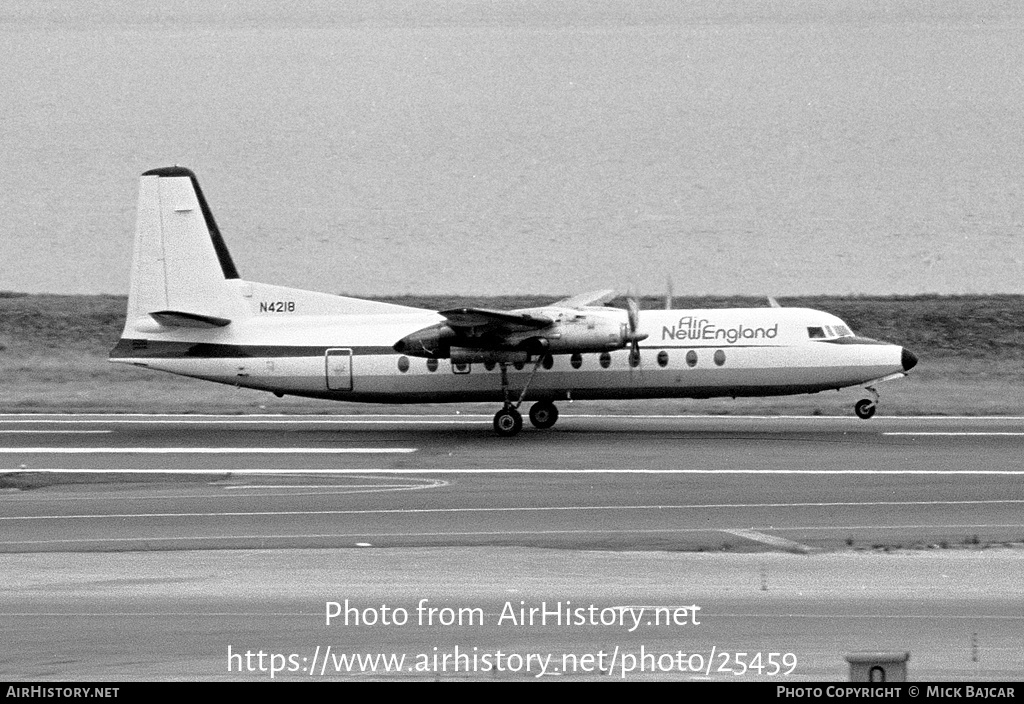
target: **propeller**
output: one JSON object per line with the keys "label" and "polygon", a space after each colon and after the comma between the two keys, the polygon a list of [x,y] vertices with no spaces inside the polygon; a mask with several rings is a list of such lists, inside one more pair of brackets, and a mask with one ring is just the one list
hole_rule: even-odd
{"label": "propeller", "polygon": [[629,296],[626,300],[627,308],[628,330],[624,337],[625,342],[631,343],[631,360],[635,360],[639,363],[639,342],[647,338],[649,334],[637,332],[639,325],[639,306],[635,298]]}

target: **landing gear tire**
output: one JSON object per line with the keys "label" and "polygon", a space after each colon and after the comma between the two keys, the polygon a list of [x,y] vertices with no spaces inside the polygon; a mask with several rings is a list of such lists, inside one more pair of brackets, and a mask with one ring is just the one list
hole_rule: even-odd
{"label": "landing gear tire", "polygon": [[855,404],[855,412],[858,417],[865,420],[872,418],[875,414],[877,409],[877,404],[873,401],[869,399],[862,399]]}
{"label": "landing gear tire", "polygon": [[530,408],[529,417],[531,424],[538,429],[548,429],[555,425],[558,419],[559,413],[557,408],[553,403],[545,401],[541,401],[536,403]]}
{"label": "landing gear tire", "polygon": [[511,437],[516,435],[522,430],[523,424],[523,420],[521,414],[513,408],[505,408],[496,413],[493,423],[495,432],[500,436],[505,437]]}

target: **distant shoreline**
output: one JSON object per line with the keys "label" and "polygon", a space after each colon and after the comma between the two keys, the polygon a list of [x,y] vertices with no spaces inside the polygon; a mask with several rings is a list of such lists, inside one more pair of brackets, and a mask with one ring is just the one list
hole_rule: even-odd
{"label": "distant shoreline", "polygon": [[[439,406],[382,406],[307,400],[232,387],[109,363],[106,356],[119,337],[124,323],[126,295],[57,295],[0,293],[0,412],[332,413],[437,412]],[[899,296],[779,298],[781,305],[819,308],[842,317],[858,334],[907,346],[922,360],[908,378],[882,385],[880,415],[1024,415],[1024,295]],[[577,407],[599,411],[746,414],[794,414],[849,415],[858,387],[837,392],[759,399],[659,400],[627,402],[587,402]],[[463,305],[509,308],[541,305],[559,299],[560,295],[487,297],[395,296],[375,299],[434,310]],[[675,297],[674,307],[766,306],[767,298],[714,296],[701,298]],[[663,308],[663,298],[643,297],[643,308]],[[472,409],[475,404],[450,404],[439,408]]]}

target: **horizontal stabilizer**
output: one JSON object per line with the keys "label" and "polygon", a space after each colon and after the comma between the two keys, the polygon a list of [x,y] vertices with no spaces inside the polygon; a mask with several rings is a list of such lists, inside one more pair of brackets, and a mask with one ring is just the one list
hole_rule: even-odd
{"label": "horizontal stabilizer", "polygon": [[179,311],[161,311],[150,313],[151,317],[161,325],[171,327],[200,328],[210,328],[225,327],[231,323],[230,319]]}

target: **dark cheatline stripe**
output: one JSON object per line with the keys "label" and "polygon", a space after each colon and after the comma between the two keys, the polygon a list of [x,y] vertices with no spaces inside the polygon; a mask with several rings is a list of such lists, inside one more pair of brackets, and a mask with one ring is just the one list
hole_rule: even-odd
{"label": "dark cheatline stripe", "polygon": [[[165,358],[221,358],[316,357],[325,355],[327,349],[351,349],[354,356],[397,354],[391,346],[354,346],[341,344],[328,346],[309,346],[241,345],[169,341],[122,338],[108,355],[113,358],[137,358],[142,359]],[[762,347],[778,347],[778,345],[683,345],[642,347],[643,350],[666,349],[726,349]]]}
{"label": "dark cheatline stripe", "polygon": [[184,358],[202,359],[225,358],[323,357],[328,349],[352,349],[353,355],[360,356],[367,355],[396,354],[390,346],[352,346],[348,345],[312,346],[241,345],[164,341],[122,338],[109,354],[111,358],[165,359]]}
{"label": "dark cheatline stripe", "polygon": [[763,349],[775,349],[787,347],[791,347],[793,345],[779,344],[734,344],[721,343],[717,344],[685,344],[641,345],[639,349],[649,351],[660,350],[720,349],[725,350],[758,348]]}
{"label": "dark cheatline stripe", "polygon": [[853,336],[855,337],[843,337],[831,339],[816,339],[812,342],[842,345],[890,345],[890,343],[869,338]]}

